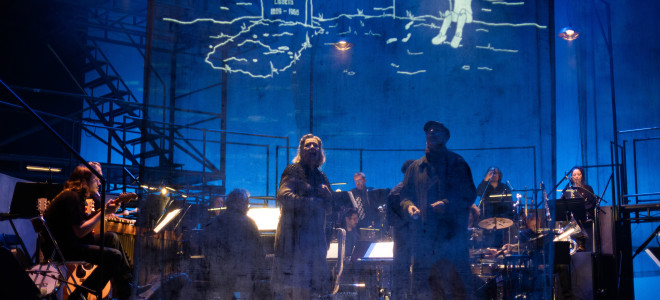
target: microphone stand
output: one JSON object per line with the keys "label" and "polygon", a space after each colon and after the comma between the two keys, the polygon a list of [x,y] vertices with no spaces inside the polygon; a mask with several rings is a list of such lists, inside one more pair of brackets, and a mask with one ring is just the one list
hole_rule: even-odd
{"label": "microphone stand", "polygon": [[[491,175],[488,180],[483,192],[480,198],[479,204],[477,205],[478,207],[482,205],[483,199],[492,179],[492,175]],[[485,202],[484,205],[482,207],[482,216],[486,216],[485,206]]]}
{"label": "microphone stand", "polygon": [[[564,180],[568,179],[569,174],[565,172],[565,176],[550,190],[553,192],[555,192],[558,186],[559,187]],[[553,198],[556,199],[556,196]]]}

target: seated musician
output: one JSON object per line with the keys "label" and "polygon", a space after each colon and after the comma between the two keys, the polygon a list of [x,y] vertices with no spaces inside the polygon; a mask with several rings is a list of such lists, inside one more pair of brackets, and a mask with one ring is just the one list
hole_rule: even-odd
{"label": "seated musician", "polygon": [[588,235],[591,230],[591,221],[593,217],[593,212],[597,199],[592,187],[586,184],[584,169],[581,167],[577,166],[572,168],[570,173],[569,182],[564,188],[560,200],[576,199],[580,199],[584,202],[585,215],[575,215],[576,220],[583,230],[576,236],[578,244],[578,251],[583,251],[587,248],[586,241],[589,237]]}
{"label": "seated musician", "polygon": [[357,229],[358,219],[358,213],[356,209],[352,208],[347,210],[347,211],[344,215],[341,227],[346,230],[345,255],[347,256],[351,256],[355,245],[360,239],[360,232],[358,227]]}
{"label": "seated musician", "polygon": [[255,290],[255,284],[265,267],[265,251],[261,243],[259,232],[255,221],[247,216],[249,197],[249,193],[243,189],[234,189],[228,196],[226,202],[227,210],[214,218],[204,230],[203,237],[203,252],[209,263],[211,291],[216,294],[208,296],[211,298],[216,296],[220,299],[233,299],[234,292],[240,292],[240,299],[253,299]]}
{"label": "seated musician", "polygon": [[[477,195],[481,197],[480,205],[481,211],[480,211],[482,219],[502,218],[510,220],[514,220],[514,211],[511,194],[509,187],[502,183],[502,171],[497,167],[490,167],[487,171],[482,182],[477,186]],[[496,230],[486,234],[486,243],[492,246],[499,247],[508,242],[510,234],[505,230]],[[474,223],[479,224],[478,220]]]}
{"label": "seated musician", "polygon": [[355,188],[350,191],[352,194],[356,202],[356,209],[358,212],[358,221],[359,225],[358,228],[367,228],[370,226],[376,227],[376,223],[378,219],[378,205],[374,199],[370,199],[369,193],[374,188],[366,187],[366,175],[362,172],[356,172],[354,175]]}
{"label": "seated musician", "polygon": [[[100,211],[95,212],[90,218],[86,217],[85,210],[86,198],[93,194],[97,193],[100,181],[85,165],[79,165],[73,171],[65,184],[64,189],[50,204],[44,214],[44,218],[60,248],[66,260],[73,261],[85,261],[96,264],[100,264],[100,245],[101,239],[100,235],[93,235],[92,230],[101,221]],[[104,246],[103,253],[104,266],[102,279],[101,276],[101,268],[96,268],[88,278],[81,285],[98,292],[108,281],[112,280],[119,299],[129,299],[131,288],[130,283],[132,276],[132,271],[119,239],[115,233],[105,232],[103,239]],[[106,203],[105,216],[113,214],[119,205],[119,200],[111,200]],[[77,287],[68,299],[82,299],[84,291]],[[137,196],[133,193],[130,197]]]}
{"label": "seated musician", "polygon": [[[92,216],[95,211],[100,211],[101,207],[101,196],[98,189],[96,193],[91,193],[87,199],[86,214],[88,218]],[[110,215],[106,215],[106,219],[110,217],[120,218],[128,216],[130,214],[134,214],[138,212],[137,208],[130,210],[123,208],[118,207],[117,210],[122,212]],[[103,172],[100,163],[91,161],[90,160],[89,165],[91,166],[103,177]],[[91,203],[91,202],[93,202],[93,207]]]}
{"label": "seated musician", "polygon": [[[563,188],[561,199],[583,199],[587,220],[592,216],[594,207],[596,203],[597,198],[594,193],[593,188],[587,184],[585,178],[584,173],[584,169],[581,167],[574,167],[570,173],[569,183]],[[582,220],[577,220],[584,222],[586,219]]]}
{"label": "seated musician", "polygon": [[510,189],[506,185],[501,183],[502,177],[502,171],[497,167],[490,167],[487,171],[482,182],[477,186],[477,195],[481,196],[483,205],[482,213],[484,218],[500,217],[511,219],[513,213],[511,193]]}

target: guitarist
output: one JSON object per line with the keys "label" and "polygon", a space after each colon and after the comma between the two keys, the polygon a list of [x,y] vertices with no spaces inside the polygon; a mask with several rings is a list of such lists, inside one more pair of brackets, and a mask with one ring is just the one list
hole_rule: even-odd
{"label": "guitarist", "polygon": [[[85,215],[85,209],[86,199],[98,191],[100,181],[85,165],[79,165],[73,171],[65,184],[64,189],[50,204],[46,210],[44,216],[45,221],[67,260],[82,260],[99,265],[101,236],[92,234],[93,229],[101,219],[100,209],[89,217]],[[101,289],[111,278],[119,299],[128,299],[130,295],[130,284],[132,272],[120,241],[116,234],[111,232],[105,232],[103,237],[104,249],[102,254],[104,263],[103,278],[101,278],[100,268],[96,268],[92,273],[81,285],[95,291]],[[107,202],[105,208],[106,216],[114,213],[122,202],[138,197],[133,193],[128,193]],[[83,291],[78,288],[70,295],[69,299],[82,299]]]}

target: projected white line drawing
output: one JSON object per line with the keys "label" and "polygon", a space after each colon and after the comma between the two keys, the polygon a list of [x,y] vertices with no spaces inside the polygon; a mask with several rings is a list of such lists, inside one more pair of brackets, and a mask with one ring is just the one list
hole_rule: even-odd
{"label": "projected white line drawing", "polygon": [[425,70],[419,70],[417,71],[412,72],[402,71],[397,71],[397,73],[407,75],[415,75],[420,73],[424,73],[427,71]]}
{"label": "projected white line drawing", "polygon": [[524,2],[510,2],[499,1],[495,2],[492,2],[492,4],[497,5],[504,5],[513,6],[520,5],[524,5]]}
{"label": "projected white line drawing", "polygon": [[433,45],[441,45],[447,38],[447,31],[452,22],[456,23],[456,30],[454,36],[451,41],[450,44],[452,48],[458,48],[462,39],[464,23],[472,23],[472,15],[471,0],[454,0],[453,6],[453,10],[447,10],[444,14],[444,19],[439,34],[431,40]]}
{"label": "projected white line drawing", "polygon": [[489,42],[488,46],[477,46],[474,48],[480,49],[491,50],[495,52],[502,52],[517,53],[518,51],[519,50],[505,49],[493,48]]}
{"label": "projected white line drawing", "polygon": [[[443,5],[449,3],[447,11],[427,14],[424,10],[415,15],[409,10],[399,8],[397,15],[397,0],[375,0],[351,11],[335,11],[331,13],[315,11],[314,0],[238,0],[242,2],[226,3],[218,7],[218,11],[242,12],[229,14],[227,18],[211,18],[204,16],[200,18],[178,19],[165,16],[160,20],[183,26],[201,26],[203,22],[220,29],[216,32],[209,33],[209,50],[203,60],[214,69],[230,73],[237,73],[256,78],[271,78],[281,73],[295,71],[291,68],[299,62],[304,53],[314,49],[318,51],[335,51],[333,46],[338,36],[350,37],[356,45],[353,51],[364,51],[360,39],[365,37],[392,47],[394,43],[416,43],[415,38],[424,42],[431,38],[432,45],[448,44],[455,49],[461,48],[462,37],[478,31],[481,46],[469,45],[478,49],[501,53],[519,54],[519,50],[495,48],[482,39],[488,37],[492,27],[507,28],[533,27],[544,31],[547,26],[531,22],[526,23],[513,21],[496,22],[473,19],[472,0],[441,0]],[[393,56],[406,60],[389,62],[395,68],[417,70],[425,56],[437,54],[424,47],[419,50],[413,46],[393,48],[400,53]],[[502,0],[481,0],[489,5],[496,5],[502,9],[522,4],[524,2],[506,2]],[[413,75],[423,73],[427,70],[409,71],[395,71],[402,75]],[[474,8],[489,16],[492,12],[491,8],[477,8],[476,3]],[[379,24],[391,22],[398,30],[389,30]],[[450,28],[452,23],[456,23],[453,38]],[[464,65],[461,69],[470,70],[470,65]],[[507,41],[499,41],[500,46],[507,45]],[[353,76],[356,72],[350,71],[346,75]],[[479,25],[465,27],[466,23]],[[420,59],[406,61],[415,57]],[[481,62],[471,62],[477,65]]]}

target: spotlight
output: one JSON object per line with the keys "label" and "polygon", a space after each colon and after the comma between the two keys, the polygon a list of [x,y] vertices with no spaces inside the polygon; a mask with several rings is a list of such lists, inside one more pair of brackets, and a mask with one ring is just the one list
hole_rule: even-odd
{"label": "spotlight", "polygon": [[353,44],[345,40],[340,40],[339,42],[332,44],[336,47],[335,48],[341,51],[346,51],[352,48],[353,46]]}
{"label": "spotlight", "polygon": [[572,27],[570,26],[566,27],[564,27],[560,32],[558,36],[566,40],[571,41],[577,39],[580,33]]}

